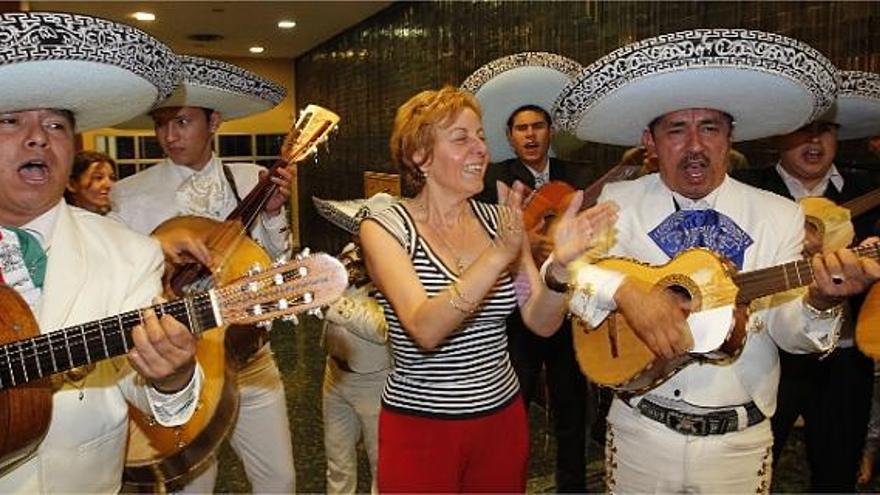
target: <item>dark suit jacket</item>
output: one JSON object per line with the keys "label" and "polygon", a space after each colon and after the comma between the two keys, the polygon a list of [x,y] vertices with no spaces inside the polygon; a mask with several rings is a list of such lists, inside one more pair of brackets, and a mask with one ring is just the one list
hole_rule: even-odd
{"label": "dark suit jacket", "polygon": [[[843,190],[839,191],[830,183],[824,196],[839,205],[868,193],[880,187],[880,182],[876,174],[866,170],[848,169],[837,167],[844,180]],[[793,200],[785,182],[773,166],[757,169],[743,169],[732,172],[731,176],[741,181],[759,188],[770,191]],[[875,226],[880,218],[880,207],[877,207],[853,219],[856,235],[856,242],[871,235],[876,235]]]}
{"label": "dark suit jacket", "polygon": [[[508,185],[512,185],[516,179],[530,187],[534,188],[534,177],[529,168],[516,157],[502,162],[490,164],[484,177],[484,189],[476,198],[487,203],[497,203],[497,196],[496,181],[500,181]],[[577,189],[583,189],[599,178],[601,174],[593,167],[586,164],[560,160],[550,157],[550,180],[557,180],[565,182]]]}

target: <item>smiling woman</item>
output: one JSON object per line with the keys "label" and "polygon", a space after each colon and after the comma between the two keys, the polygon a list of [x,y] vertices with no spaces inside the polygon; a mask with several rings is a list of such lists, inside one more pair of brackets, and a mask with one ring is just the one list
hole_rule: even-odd
{"label": "smiling woman", "polygon": [[69,204],[103,215],[109,211],[111,206],[109,194],[111,188],[116,181],[115,162],[110,156],[100,152],[83,150],[77,153],[74,158],[74,162],[66,188],[65,198]]}

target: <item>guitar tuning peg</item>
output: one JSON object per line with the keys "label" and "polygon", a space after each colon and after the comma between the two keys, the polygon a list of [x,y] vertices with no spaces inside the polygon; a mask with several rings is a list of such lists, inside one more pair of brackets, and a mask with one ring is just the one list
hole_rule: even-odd
{"label": "guitar tuning peg", "polygon": [[284,278],[282,274],[280,273],[276,273],[273,278],[274,283],[279,286],[284,284]]}
{"label": "guitar tuning peg", "polygon": [[261,264],[257,262],[255,262],[248,271],[248,275],[251,276],[262,272],[263,268]]}
{"label": "guitar tuning peg", "polygon": [[324,319],[323,311],[319,308],[315,308],[308,311],[308,314],[316,317],[320,319]]}
{"label": "guitar tuning peg", "polygon": [[288,300],[284,298],[283,298],[278,301],[278,309],[280,310],[284,310],[288,309],[289,305]]}
{"label": "guitar tuning peg", "polygon": [[305,246],[296,256],[296,260],[301,260],[309,256],[310,254],[310,248],[306,247]]}
{"label": "guitar tuning peg", "polygon": [[267,330],[271,329],[272,324],[272,320],[262,320],[264,321],[257,322],[256,325],[258,327]]}
{"label": "guitar tuning peg", "polygon": [[288,263],[289,259],[288,255],[286,254],[282,254],[273,262],[273,266],[276,267],[282,266]]}
{"label": "guitar tuning peg", "polygon": [[282,317],[282,320],[288,322],[292,323],[294,325],[299,325],[299,320],[297,316],[293,314],[289,314]]}

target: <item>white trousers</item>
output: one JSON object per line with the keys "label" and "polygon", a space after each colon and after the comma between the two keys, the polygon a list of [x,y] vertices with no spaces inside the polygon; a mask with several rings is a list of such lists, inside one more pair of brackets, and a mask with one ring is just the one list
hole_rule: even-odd
{"label": "white trousers", "polygon": [[332,360],[328,358],[326,367],[323,388],[323,412],[325,452],[327,461],[326,484],[326,492],[330,494],[352,494],[356,492],[357,484],[357,443],[362,437],[371,470],[372,492],[376,493],[376,474],[378,454],[378,422],[382,391],[390,369],[368,374],[353,373],[340,370]]}
{"label": "white trousers", "polygon": [[[279,372],[269,345],[265,345],[238,374],[240,401],[238,418],[230,437],[230,444],[241,460],[254,493],[295,493],[295,473],[292,442],[285,395]],[[208,467],[183,488],[182,493],[213,493],[218,470],[215,456]]]}
{"label": "white trousers", "polygon": [[746,429],[721,435],[693,436],[681,434],[656,421],[642,416],[638,411],[615,397],[608,418],[605,455],[607,492],[616,493],[769,493],[772,467],[772,432],[768,419]]}

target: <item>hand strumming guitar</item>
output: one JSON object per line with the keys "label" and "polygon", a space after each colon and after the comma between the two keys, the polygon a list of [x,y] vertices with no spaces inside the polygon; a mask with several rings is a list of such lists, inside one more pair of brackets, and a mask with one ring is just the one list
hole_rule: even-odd
{"label": "hand strumming guitar", "polygon": [[632,277],[626,277],[615,294],[615,301],[619,310],[635,333],[655,355],[668,359],[685,353],[694,347],[693,337],[686,321],[689,309],[689,301],[684,300],[666,291]]}

